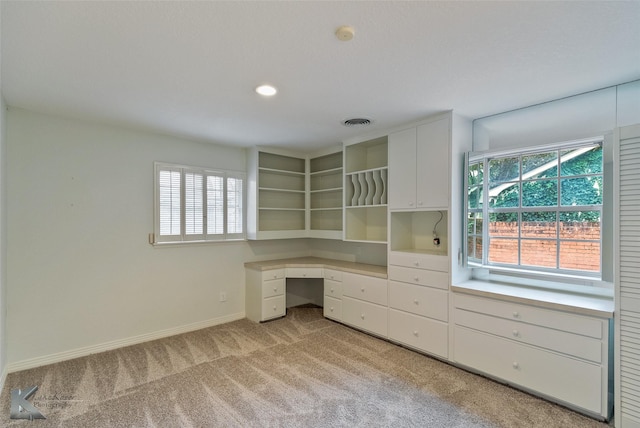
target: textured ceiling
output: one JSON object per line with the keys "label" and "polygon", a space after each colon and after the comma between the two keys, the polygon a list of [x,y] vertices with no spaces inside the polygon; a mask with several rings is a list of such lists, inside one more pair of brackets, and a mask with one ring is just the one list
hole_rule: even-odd
{"label": "textured ceiling", "polygon": [[[49,2],[1,1],[1,81],[3,94],[8,105],[148,130],[200,140],[246,146],[257,144],[313,150],[364,132],[364,128],[348,128],[341,125],[343,119],[365,116],[374,120],[368,130],[382,129],[452,108],[465,117],[475,118],[640,78],[640,2],[401,2],[397,1],[197,2]],[[281,92],[268,100],[252,92],[262,82],[274,83]],[[341,25],[352,25],[357,33],[351,42],[340,42],[333,33]]]}

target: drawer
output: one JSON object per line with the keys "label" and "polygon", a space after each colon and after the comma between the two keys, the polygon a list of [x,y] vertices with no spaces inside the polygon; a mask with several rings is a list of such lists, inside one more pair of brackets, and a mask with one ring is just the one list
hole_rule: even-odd
{"label": "drawer", "polygon": [[348,298],[344,298],[342,302],[342,320],[345,323],[381,336],[387,337],[387,320],[388,312],[387,307],[374,304],[355,299]]}
{"label": "drawer", "polygon": [[389,306],[403,311],[444,321],[448,321],[448,292],[443,290],[433,289],[433,288],[393,281],[389,281]]}
{"label": "drawer", "polygon": [[454,293],[454,303],[456,308],[487,314],[502,318],[515,320],[588,336],[598,339],[602,339],[606,326],[604,320],[547,309],[509,302],[472,296],[464,294]]}
{"label": "drawer", "polygon": [[498,318],[464,310],[455,309],[455,324],[493,334],[516,341],[526,343],[562,353],[589,360],[598,363],[602,363],[602,341],[593,338],[539,326]]}
{"label": "drawer", "polygon": [[387,280],[385,279],[347,273],[344,273],[343,278],[343,295],[382,305],[387,305]]}
{"label": "drawer", "polygon": [[415,268],[447,272],[449,271],[448,264],[449,266],[448,256],[442,256],[427,254],[396,252],[391,251],[389,255],[389,265],[394,265]]}
{"label": "drawer", "polygon": [[338,321],[342,321],[342,300],[336,299],[325,295],[324,300],[323,315],[328,318],[330,318]]}
{"label": "drawer", "polygon": [[284,279],[285,277],[285,269],[276,269],[274,270],[267,270],[262,272],[262,280],[265,281],[279,279]]}
{"label": "drawer", "polygon": [[448,273],[443,272],[395,266],[389,266],[388,269],[389,275],[389,279],[392,280],[415,284],[443,289],[448,289]]}
{"label": "drawer", "polygon": [[390,308],[389,313],[389,338],[417,349],[446,358],[448,355],[448,325],[442,322],[396,310]]}
{"label": "drawer", "polygon": [[278,279],[266,281],[263,282],[262,287],[262,297],[265,298],[276,296],[284,294],[285,286],[285,280],[283,277],[282,279]]}
{"label": "drawer", "polygon": [[601,415],[606,401],[606,387],[602,380],[606,370],[599,365],[589,363],[475,331],[459,326],[454,327],[454,361],[506,381],[541,393]]}
{"label": "drawer", "polygon": [[283,295],[274,297],[263,299],[262,306],[262,321],[267,320],[279,317],[283,317],[286,313],[285,296]]}
{"label": "drawer", "polygon": [[327,279],[324,279],[324,295],[339,299],[343,296],[343,283]]}
{"label": "drawer", "polygon": [[323,268],[286,268],[286,278],[323,278]]}
{"label": "drawer", "polygon": [[342,273],[343,272],[325,268],[324,271],[324,278],[327,280],[342,282]]}

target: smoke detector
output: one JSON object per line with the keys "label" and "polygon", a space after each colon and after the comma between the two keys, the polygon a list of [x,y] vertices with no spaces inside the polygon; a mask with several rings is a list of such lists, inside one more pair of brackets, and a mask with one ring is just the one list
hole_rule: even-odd
{"label": "smoke detector", "polygon": [[342,41],[349,41],[354,37],[355,31],[352,27],[348,26],[341,26],[336,30],[335,34],[338,39]]}

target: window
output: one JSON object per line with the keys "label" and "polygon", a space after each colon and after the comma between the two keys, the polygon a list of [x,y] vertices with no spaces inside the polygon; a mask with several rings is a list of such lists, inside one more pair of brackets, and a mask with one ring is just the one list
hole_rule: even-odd
{"label": "window", "polygon": [[525,151],[515,151],[487,154],[469,154],[466,179],[467,217],[467,261],[469,266],[521,271],[533,271],[566,275],[600,278],[602,269],[601,241],[601,226],[603,198],[603,156],[602,139],[568,143]]}
{"label": "window", "polygon": [[155,168],[156,177],[155,204],[155,242],[236,240],[245,238],[244,191],[244,174],[224,171],[209,170],[183,166],[156,163]]}

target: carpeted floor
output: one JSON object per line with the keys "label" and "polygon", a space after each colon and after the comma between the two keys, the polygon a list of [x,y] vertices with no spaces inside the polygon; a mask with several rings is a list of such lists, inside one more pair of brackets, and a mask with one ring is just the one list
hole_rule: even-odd
{"label": "carpeted floor", "polygon": [[[285,318],[262,324],[242,320],[189,333],[20,372],[9,374],[1,395],[0,426],[17,427],[370,427],[608,427],[603,424],[564,408],[325,319],[320,308],[292,308]],[[9,416],[10,389],[39,386],[31,402],[46,416],[47,420],[11,420]]]}

